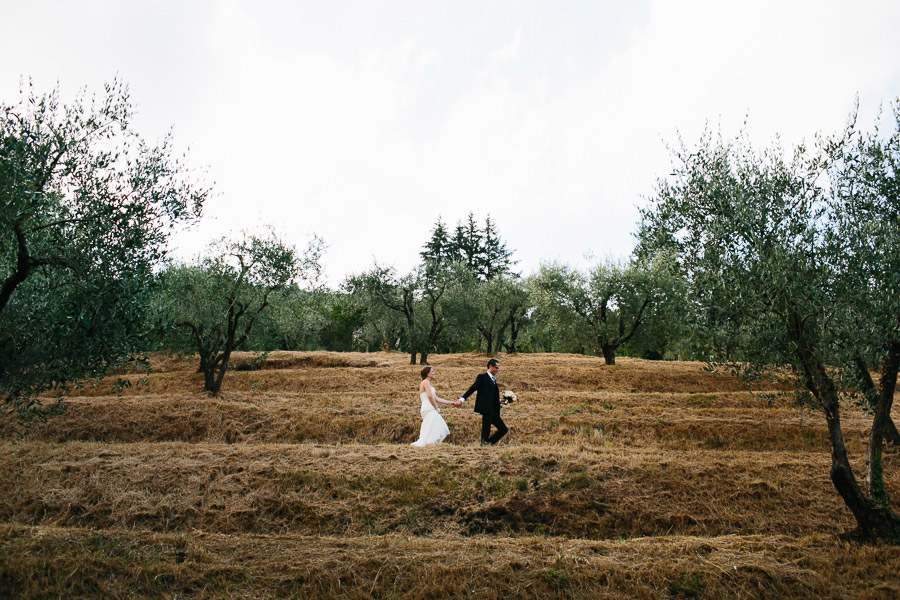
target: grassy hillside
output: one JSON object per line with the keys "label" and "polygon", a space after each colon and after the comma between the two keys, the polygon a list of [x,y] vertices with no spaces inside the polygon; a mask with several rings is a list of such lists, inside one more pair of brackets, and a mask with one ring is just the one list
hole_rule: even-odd
{"label": "grassy hillside", "polygon": [[[830,463],[824,423],[819,415],[798,413],[782,385],[752,393],[726,375],[703,372],[700,364],[622,360],[610,368],[597,358],[568,355],[501,356],[500,388],[516,390],[520,404],[503,410],[511,432],[499,446],[485,449],[477,444],[480,421],[470,407],[442,410],[452,432],[445,444],[421,449],[409,447],[419,429],[418,370],[401,355],[321,353],[271,353],[264,362],[243,354],[218,399],[205,396],[195,361],[155,356],[151,373],[124,373],[71,391],[65,416],[27,428],[6,417],[0,421],[0,597],[356,598],[479,597],[896,597],[900,592],[900,549],[857,546],[838,537],[854,524],[828,479]],[[439,396],[456,398],[484,367],[484,356],[432,356]],[[868,419],[848,409],[844,415],[850,452],[861,462]],[[900,492],[898,454],[890,453],[884,462],[891,494]]]}

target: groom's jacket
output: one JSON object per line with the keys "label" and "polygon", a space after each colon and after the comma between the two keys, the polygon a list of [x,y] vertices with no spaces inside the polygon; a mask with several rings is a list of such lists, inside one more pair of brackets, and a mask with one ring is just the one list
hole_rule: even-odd
{"label": "groom's jacket", "polygon": [[499,415],[500,411],[500,396],[499,387],[487,372],[483,372],[477,376],[476,380],[472,385],[461,397],[467,399],[473,392],[477,393],[474,407],[474,411],[481,414],[495,415]]}

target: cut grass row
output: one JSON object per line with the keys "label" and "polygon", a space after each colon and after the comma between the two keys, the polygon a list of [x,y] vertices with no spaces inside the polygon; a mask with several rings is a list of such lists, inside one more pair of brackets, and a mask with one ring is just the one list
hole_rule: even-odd
{"label": "cut grass row", "polygon": [[[502,369],[497,379],[502,388],[541,397],[555,392],[572,393],[606,391],[624,393],[707,393],[711,391],[742,391],[746,388],[740,381],[724,373],[705,372],[702,363],[653,361],[623,358],[610,368],[599,358],[576,355],[530,354],[502,357]],[[361,354],[278,352],[261,358],[243,352],[233,362],[239,366],[243,360],[259,367],[253,370],[234,370],[225,375],[224,392],[255,392],[285,394],[308,392],[325,393],[367,392],[376,397],[384,393],[415,394],[420,378],[421,365],[409,365],[407,356],[397,353]],[[197,359],[165,359],[157,356],[150,364],[150,373],[124,372],[95,384],[85,384],[77,394],[94,396],[158,394],[202,389],[202,376],[197,371]],[[429,360],[437,372],[436,386],[447,398],[464,391],[485,368],[486,358],[480,355],[432,355]],[[765,388],[784,388],[779,384],[767,381]],[[120,380],[127,383],[125,387],[115,386]]]}
{"label": "cut grass row", "polygon": [[[364,394],[350,394],[339,397],[310,393],[278,396],[266,394],[213,398],[183,394],[116,397],[70,397],[65,415],[25,427],[11,419],[0,422],[0,439],[59,442],[75,440],[119,443],[167,441],[213,443],[409,443],[416,439],[420,422],[418,399],[408,397],[370,397]],[[524,398],[519,406],[503,409],[504,418],[512,430],[508,444],[665,447],[673,449],[706,448],[754,451],[827,451],[827,433],[820,415],[801,416],[795,409],[783,406],[747,408],[749,393],[728,392],[721,396],[702,394],[702,402],[717,406],[695,406],[697,395],[682,395],[680,408],[671,395],[647,396],[642,405],[631,395],[607,393],[597,398],[586,394],[564,398]],[[476,442],[480,423],[470,407],[442,410],[451,431],[448,443],[467,444]],[[851,451],[864,449],[867,419],[850,413],[844,420],[846,440]]]}
{"label": "cut grass row", "polygon": [[670,597],[749,598],[896,598],[900,591],[896,572],[900,551],[897,547],[877,549],[850,544],[825,535],[790,537],[776,535],[708,537],[670,536],[624,540],[592,541],[542,537],[508,538],[436,538],[393,535],[352,537],[227,535],[209,533],[171,534],[114,529],[89,529],[0,525],[0,586],[13,598],[99,597],[111,600],[122,598],[410,598],[625,598],[644,599]]}
{"label": "cut grass row", "polygon": [[[394,353],[358,354],[277,352],[262,359],[246,353],[236,357],[235,364],[250,369],[228,373],[224,393],[216,399],[203,394],[195,359],[156,355],[151,359],[151,374],[124,373],[72,390],[66,415],[25,429],[11,419],[0,419],[0,439],[60,442],[73,440],[113,442],[167,441],[225,443],[409,443],[416,438],[420,420],[417,394],[420,366],[406,364],[407,356]],[[704,371],[700,363],[649,362],[624,358],[611,368],[595,357],[550,354],[503,357],[500,386],[517,391],[521,404],[503,411],[512,430],[507,442],[514,444],[660,447],[675,449],[706,448],[798,451],[827,450],[827,436],[820,416],[803,416],[792,405],[792,397],[777,385],[769,391],[750,393],[734,377]],[[483,366],[484,357],[469,355],[437,356],[431,357],[438,374],[438,394],[452,399],[466,388]],[[447,441],[463,445],[477,441],[479,419],[468,407],[443,411],[452,432]],[[850,451],[861,450],[868,420],[851,411],[844,419]]]}
{"label": "cut grass row", "polygon": [[[330,535],[545,535],[595,539],[664,535],[728,535],[841,533],[853,524],[828,480],[828,456],[821,453],[763,453],[634,449],[514,446],[488,448],[446,445],[424,449],[393,445],[339,445],[111,444],[22,442],[0,444],[0,521],[15,524],[231,533]],[[888,481],[892,493],[900,488],[896,473]],[[889,474],[897,456],[890,455],[885,469]]]}

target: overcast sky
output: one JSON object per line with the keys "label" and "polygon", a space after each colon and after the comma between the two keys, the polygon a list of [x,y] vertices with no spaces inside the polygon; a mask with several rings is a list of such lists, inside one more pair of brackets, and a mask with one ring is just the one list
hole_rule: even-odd
{"label": "overcast sky", "polygon": [[900,1],[687,0],[589,1],[214,1],[0,0],[0,100],[14,102],[24,76],[43,92],[59,83],[64,99],[86,85],[91,92],[117,75],[128,84],[138,109],[137,131],[154,141],[171,128],[179,149],[189,148],[190,164],[205,167],[218,195],[207,203],[201,225],[177,239],[177,254],[190,259],[212,238],[266,223],[302,247],[313,232],[327,240],[326,271],[332,285],[378,261],[404,271],[412,268],[438,216],[451,226],[472,211],[479,219],[490,213],[525,275],[551,259],[582,267],[593,257],[627,257],[633,248],[638,209],[673,165],[666,143],[696,142],[706,123],[730,135],[749,117],[749,132],[757,144],[770,144],[777,134],[786,148],[821,131],[836,132],[845,122],[858,94],[863,122],[868,125],[879,107],[900,95]]}

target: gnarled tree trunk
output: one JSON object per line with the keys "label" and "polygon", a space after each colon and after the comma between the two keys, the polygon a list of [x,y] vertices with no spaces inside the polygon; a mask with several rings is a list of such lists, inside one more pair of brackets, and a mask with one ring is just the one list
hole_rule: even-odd
{"label": "gnarled tree trunk", "polygon": [[898,365],[900,365],[900,342],[893,342],[883,360],[880,381],[880,392],[877,399],[870,438],[867,453],[867,464],[866,477],[867,491],[870,496],[877,504],[887,507],[889,504],[883,480],[882,465],[883,434],[887,428],[897,380]]}
{"label": "gnarled tree trunk", "polygon": [[[862,358],[858,356],[854,359],[857,370],[857,374],[863,393],[870,407],[874,412],[879,401],[880,395],[884,395],[885,385],[890,380],[885,378],[885,363],[882,364],[882,392],[879,392],[875,385],[869,372],[868,366]],[[900,433],[890,415],[890,410],[887,410],[883,424],[882,435],[885,441],[895,446],[900,447]],[[892,390],[896,383],[896,371],[893,379]]]}
{"label": "gnarled tree trunk", "polygon": [[[864,493],[857,481],[848,459],[842,433],[839,410],[839,397],[833,381],[822,363],[812,350],[804,330],[803,317],[792,311],[788,316],[788,332],[794,346],[804,385],[818,401],[825,415],[831,448],[832,464],[830,475],[836,490],[853,514],[857,524],[857,533],[863,538],[874,541],[879,540],[900,541],[900,521],[885,504],[875,501]],[[873,435],[879,435],[873,426]]]}
{"label": "gnarled tree trunk", "polygon": [[601,352],[603,356],[606,365],[615,365],[617,347],[605,342],[600,343],[601,348]]}

